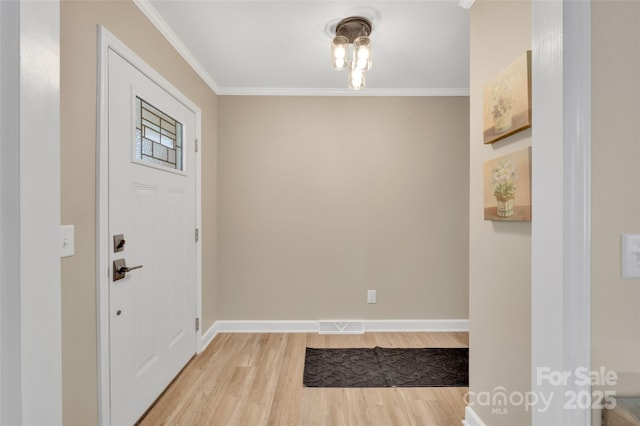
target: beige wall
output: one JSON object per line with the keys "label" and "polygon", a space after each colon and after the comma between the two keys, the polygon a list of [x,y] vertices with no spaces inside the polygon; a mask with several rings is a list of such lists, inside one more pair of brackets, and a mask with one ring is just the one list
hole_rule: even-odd
{"label": "beige wall", "polygon": [[[470,238],[469,290],[470,294],[470,392],[490,392],[501,386],[509,392],[526,392],[531,390],[531,332],[531,279],[531,222],[492,222],[483,220],[483,195],[482,166],[485,161],[531,146],[531,129],[526,130],[490,145],[483,145],[482,108],[483,85],[491,80],[496,73],[531,48],[531,3],[527,1],[475,1],[470,11],[470,214],[469,222]],[[475,404],[472,408],[485,423],[494,426],[531,424],[530,415],[521,407],[507,407],[508,414],[492,414],[492,408]]]}
{"label": "beige wall", "polygon": [[[620,373],[640,373],[640,279],[621,279],[621,233],[640,233],[640,178],[635,174],[640,168],[640,131],[637,123],[639,110],[640,86],[638,79],[640,72],[640,1],[594,1],[592,5],[592,362],[594,369],[602,366]],[[635,395],[640,394],[636,384]]]}
{"label": "beige wall", "polygon": [[[218,97],[219,102],[219,301],[220,319],[299,320],[353,318],[376,319],[466,319],[468,315],[468,97],[397,98],[391,97]],[[366,304],[366,289],[377,289],[378,304]]]}
{"label": "beige wall", "polygon": [[62,128],[61,149],[62,223],[75,225],[75,256],[62,260],[63,403],[64,423],[68,425],[97,425],[96,316],[95,262],[96,229],[95,192],[96,101],[97,24],[102,24],[158,71],[202,109],[202,150],[203,256],[203,323],[205,331],[217,318],[216,305],[216,136],[217,103],[215,94],[211,91],[142,14],[131,1],[61,1],[61,112]]}

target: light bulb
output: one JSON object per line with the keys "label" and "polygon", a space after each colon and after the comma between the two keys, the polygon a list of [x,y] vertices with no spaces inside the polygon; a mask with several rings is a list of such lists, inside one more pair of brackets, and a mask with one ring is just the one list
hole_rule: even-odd
{"label": "light bulb", "polygon": [[348,66],[347,55],[349,45],[349,41],[347,37],[341,36],[337,36],[332,40],[331,49],[331,61],[333,69],[338,70],[343,70]]}
{"label": "light bulb", "polygon": [[369,49],[364,47],[361,47],[358,51],[358,60],[364,59],[362,60],[367,60],[369,56]]}
{"label": "light bulb", "polygon": [[365,86],[365,75],[364,71],[356,69],[351,69],[349,75],[349,87],[354,90],[362,90]]}
{"label": "light bulb", "polygon": [[367,70],[371,69],[371,42],[368,36],[360,36],[354,41],[353,46],[353,65],[356,69],[363,70]]}

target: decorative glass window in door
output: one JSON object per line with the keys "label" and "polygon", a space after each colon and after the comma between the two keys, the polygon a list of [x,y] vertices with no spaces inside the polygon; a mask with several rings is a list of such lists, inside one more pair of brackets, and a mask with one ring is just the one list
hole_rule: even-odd
{"label": "decorative glass window in door", "polygon": [[136,96],[136,142],[135,153],[136,159],[178,170],[183,170],[183,157],[182,124],[168,115]]}

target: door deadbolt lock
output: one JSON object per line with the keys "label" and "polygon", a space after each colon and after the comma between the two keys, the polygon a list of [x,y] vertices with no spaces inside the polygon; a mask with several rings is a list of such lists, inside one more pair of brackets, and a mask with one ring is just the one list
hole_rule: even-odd
{"label": "door deadbolt lock", "polygon": [[124,248],[126,241],[123,234],[113,235],[113,240],[114,253],[121,252],[125,249]]}
{"label": "door deadbolt lock", "polygon": [[117,281],[126,277],[126,273],[130,272],[134,270],[139,269],[143,267],[143,265],[140,265],[132,267],[127,267],[125,259],[117,259],[113,261],[113,282]]}

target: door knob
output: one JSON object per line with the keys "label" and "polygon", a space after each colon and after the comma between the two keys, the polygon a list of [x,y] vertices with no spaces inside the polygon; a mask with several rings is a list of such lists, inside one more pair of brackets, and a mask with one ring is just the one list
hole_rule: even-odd
{"label": "door knob", "polygon": [[117,259],[113,261],[113,281],[117,281],[126,277],[126,273],[130,272],[134,270],[139,269],[143,267],[143,265],[140,265],[132,267],[127,267],[125,259]]}
{"label": "door knob", "polygon": [[118,272],[124,274],[125,274],[134,270],[139,269],[143,267],[143,265],[139,265],[134,267],[129,267],[123,266],[118,269]]}

